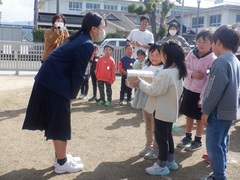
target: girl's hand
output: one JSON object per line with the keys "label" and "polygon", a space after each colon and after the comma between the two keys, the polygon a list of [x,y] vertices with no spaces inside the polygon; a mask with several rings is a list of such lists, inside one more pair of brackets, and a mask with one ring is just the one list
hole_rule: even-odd
{"label": "girl's hand", "polygon": [[139,77],[136,77],[136,79],[130,82],[128,82],[128,85],[132,88],[138,88],[139,86],[140,81]]}

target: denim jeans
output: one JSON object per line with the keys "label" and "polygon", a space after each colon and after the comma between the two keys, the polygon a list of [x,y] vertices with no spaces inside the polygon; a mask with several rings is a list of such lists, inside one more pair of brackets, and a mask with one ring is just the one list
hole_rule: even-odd
{"label": "denim jeans", "polygon": [[214,177],[217,180],[222,180],[226,179],[226,175],[227,157],[227,150],[228,133],[231,126],[232,122],[231,120],[221,120],[217,118],[217,111],[216,109],[209,115],[208,120],[208,125],[206,128],[206,144],[207,152],[209,156],[211,162],[211,166],[213,171]]}

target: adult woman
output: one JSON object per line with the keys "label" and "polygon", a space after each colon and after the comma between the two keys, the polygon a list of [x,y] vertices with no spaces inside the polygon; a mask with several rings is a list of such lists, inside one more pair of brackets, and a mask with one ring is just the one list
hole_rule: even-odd
{"label": "adult woman", "polygon": [[105,37],[105,22],[102,17],[95,13],[89,12],[85,16],[82,22],[82,28],[75,34],[70,37],[70,40],[52,52],[46,59],[35,78],[35,81],[30,99],[26,114],[25,120],[23,125],[23,129],[36,130],[45,130],[45,136],[47,140],[52,138],[54,146],[57,160],[55,164],[55,172],[59,173],[80,171],[83,167],[79,157],[74,157],[66,154],[67,140],[71,140],[70,109],[70,100],[75,99],[77,95],[84,78],[85,70],[89,60],[94,50],[93,42],[101,42]]}
{"label": "adult woman", "polygon": [[170,40],[177,41],[178,41],[183,48],[185,52],[185,54],[189,52],[191,49],[190,45],[188,43],[183,37],[179,35],[179,28],[177,24],[175,23],[173,23],[169,25],[168,30],[167,36],[163,37],[159,43],[161,44],[162,43]]}
{"label": "adult woman", "polygon": [[51,29],[47,29],[44,33],[44,43],[45,41],[44,48],[44,54],[43,54],[41,62],[43,63],[51,52],[62,44],[67,41],[67,36],[68,38],[69,34],[66,28],[64,28],[66,21],[65,17],[62,15],[60,14],[56,14],[58,15],[53,16],[52,21],[52,27]]}

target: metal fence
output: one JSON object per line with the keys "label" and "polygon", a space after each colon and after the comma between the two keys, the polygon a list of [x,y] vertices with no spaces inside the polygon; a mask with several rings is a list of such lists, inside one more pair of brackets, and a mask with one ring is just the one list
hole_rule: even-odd
{"label": "metal fence", "polygon": [[15,74],[19,74],[19,71],[38,71],[41,65],[41,55],[43,54],[44,48],[44,44],[42,43],[22,42],[4,41],[0,41],[0,71],[15,71]]}
{"label": "metal fence", "polygon": [[[0,71],[15,71],[15,74],[18,75],[20,71],[38,71],[41,65],[41,57],[44,51],[44,43],[22,42],[4,41],[0,41]],[[124,51],[124,47],[114,47],[114,50],[113,57],[115,61],[117,72],[118,70],[118,64],[119,60],[123,57],[125,53]],[[99,51],[100,53],[104,50],[100,49]]]}

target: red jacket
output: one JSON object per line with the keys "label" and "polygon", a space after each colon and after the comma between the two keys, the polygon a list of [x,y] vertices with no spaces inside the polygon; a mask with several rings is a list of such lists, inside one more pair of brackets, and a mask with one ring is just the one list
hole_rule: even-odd
{"label": "red jacket", "polygon": [[111,57],[108,58],[104,56],[103,56],[99,58],[98,61],[95,72],[97,80],[102,81],[108,82],[112,85],[115,80],[115,63],[113,58]]}

